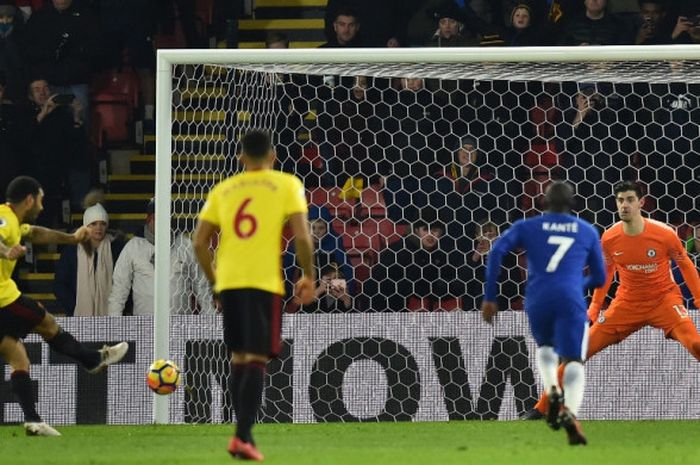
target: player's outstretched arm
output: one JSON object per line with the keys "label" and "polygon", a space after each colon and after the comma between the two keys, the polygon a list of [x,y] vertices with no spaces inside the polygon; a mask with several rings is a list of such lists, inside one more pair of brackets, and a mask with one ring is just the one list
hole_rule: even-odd
{"label": "player's outstretched arm", "polygon": [[601,309],[613,280],[615,272],[615,266],[611,261],[607,261],[606,268],[606,278],[603,286],[597,287],[594,291],[588,310],[588,317],[591,322],[597,321]]}
{"label": "player's outstretched arm", "polygon": [[679,268],[685,282],[693,297],[696,309],[700,302],[700,276],[698,275],[698,271],[693,262],[690,258],[677,235],[673,234],[672,242],[672,247],[670,256],[675,261]]}
{"label": "player's outstretched arm", "polygon": [[308,305],[314,300],[315,283],[316,277],[313,262],[313,243],[309,231],[306,213],[295,213],[290,216],[288,220],[294,236],[297,259],[303,271],[303,275],[295,285],[295,295],[302,305]]}
{"label": "player's outstretched arm", "polygon": [[590,288],[597,288],[602,286],[606,283],[607,277],[607,272],[604,258],[603,257],[601,245],[596,233],[589,252],[587,263],[589,269],[589,273],[584,280],[584,291],[586,291]]}
{"label": "player's outstretched arm", "polygon": [[215,233],[219,230],[218,226],[205,220],[200,219],[192,236],[192,241],[196,259],[210,284],[214,285],[215,281],[214,258],[210,250],[211,240]]}
{"label": "player's outstretched arm", "polygon": [[71,234],[40,226],[32,225],[27,237],[35,244],[76,244],[87,240],[89,234],[86,226],[82,226]]}

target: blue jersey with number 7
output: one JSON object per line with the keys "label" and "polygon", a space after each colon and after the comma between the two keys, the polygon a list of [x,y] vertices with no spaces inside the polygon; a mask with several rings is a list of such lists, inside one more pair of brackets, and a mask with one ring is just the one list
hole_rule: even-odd
{"label": "blue jersey with number 7", "polygon": [[[488,255],[486,279],[485,300],[496,301],[498,285],[497,280],[503,256],[510,251],[521,248],[526,252],[527,263],[526,310],[537,304],[554,302],[558,300],[571,299],[580,304],[586,304],[583,300],[584,291],[591,287],[601,287],[605,281],[605,267],[598,233],[591,224],[570,214],[560,213],[547,213],[541,216],[518,221],[497,240]],[[590,269],[588,275],[583,274],[586,266]]]}

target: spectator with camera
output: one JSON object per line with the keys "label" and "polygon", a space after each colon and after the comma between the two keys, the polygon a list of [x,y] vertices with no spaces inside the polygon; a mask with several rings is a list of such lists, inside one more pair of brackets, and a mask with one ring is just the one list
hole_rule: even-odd
{"label": "spectator with camera", "polygon": [[81,117],[82,103],[70,94],[59,94],[53,93],[48,81],[41,76],[31,80],[28,86],[28,102],[21,111],[23,138],[28,153],[22,170],[36,178],[42,185],[45,193],[44,202],[44,213],[39,219],[47,226],[54,227],[62,223],[61,210],[61,201],[70,197],[74,199],[73,204],[79,206],[90,187],[90,163],[87,138]]}
{"label": "spectator with camera", "polygon": [[695,44],[700,43],[700,6],[698,8],[685,13],[678,16],[675,26],[671,34],[672,43],[687,44]]}
{"label": "spectator with camera", "polygon": [[32,65],[34,74],[44,76],[53,85],[54,92],[62,94],[72,94],[81,104],[78,113],[82,121],[86,120],[88,113],[88,86],[94,66],[101,54],[101,46],[97,26],[98,22],[81,7],[79,2],[74,0],[52,0],[51,4],[32,14],[27,24],[25,43],[27,58]]}
{"label": "spectator with camera", "polygon": [[315,295],[316,299],[312,304],[301,307],[300,311],[304,313],[346,313],[352,311],[353,307],[352,297],[349,294],[347,281],[341,272],[337,263],[332,262],[321,269],[318,285]]}
{"label": "spectator with camera", "polygon": [[672,43],[670,34],[666,28],[666,19],[667,15],[666,2],[663,0],[640,0],[639,5],[640,9],[639,14],[640,25],[637,31],[635,42],[636,45],[653,45],[668,44]]}

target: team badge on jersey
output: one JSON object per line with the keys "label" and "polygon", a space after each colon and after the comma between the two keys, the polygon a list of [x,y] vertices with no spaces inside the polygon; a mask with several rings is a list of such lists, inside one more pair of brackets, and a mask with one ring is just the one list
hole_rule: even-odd
{"label": "team badge on jersey", "polygon": [[649,249],[647,252],[647,256],[651,258],[655,257],[656,256],[656,252],[655,249]]}
{"label": "team badge on jersey", "polygon": [[7,225],[7,222],[5,218],[1,218],[0,216],[0,227],[3,227]]}
{"label": "team badge on jersey", "polygon": [[606,319],[604,315],[600,315],[597,321],[597,323],[602,324],[604,323]]}

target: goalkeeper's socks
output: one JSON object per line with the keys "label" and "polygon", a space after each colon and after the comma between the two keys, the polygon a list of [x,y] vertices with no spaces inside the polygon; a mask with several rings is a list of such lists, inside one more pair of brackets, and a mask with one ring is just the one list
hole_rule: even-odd
{"label": "goalkeeper's socks", "polygon": [[12,390],[18,401],[24,413],[25,418],[25,422],[38,423],[42,422],[41,418],[36,409],[36,401],[32,384],[28,371],[18,370],[11,373],[11,384]]}
{"label": "goalkeeper's socks", "polygon": [[78,361],[87,369],[95,368],[101,361],[101,354],[96,350],[88,349],[78,341],[69,333],[60,328],[58,334],[50,340],[46,341],[51,348],[58,352]]}
{"label": "goalkeeper's socks", "polygon": [[236,436],[245,442],[254,444],[252,437],[251,431],[262,403],[262,397],[264,385],[264,377],[266,364],[261,362],[251,362],[246,364],[243,373],[239,390],[237,418],[237,427]]}

